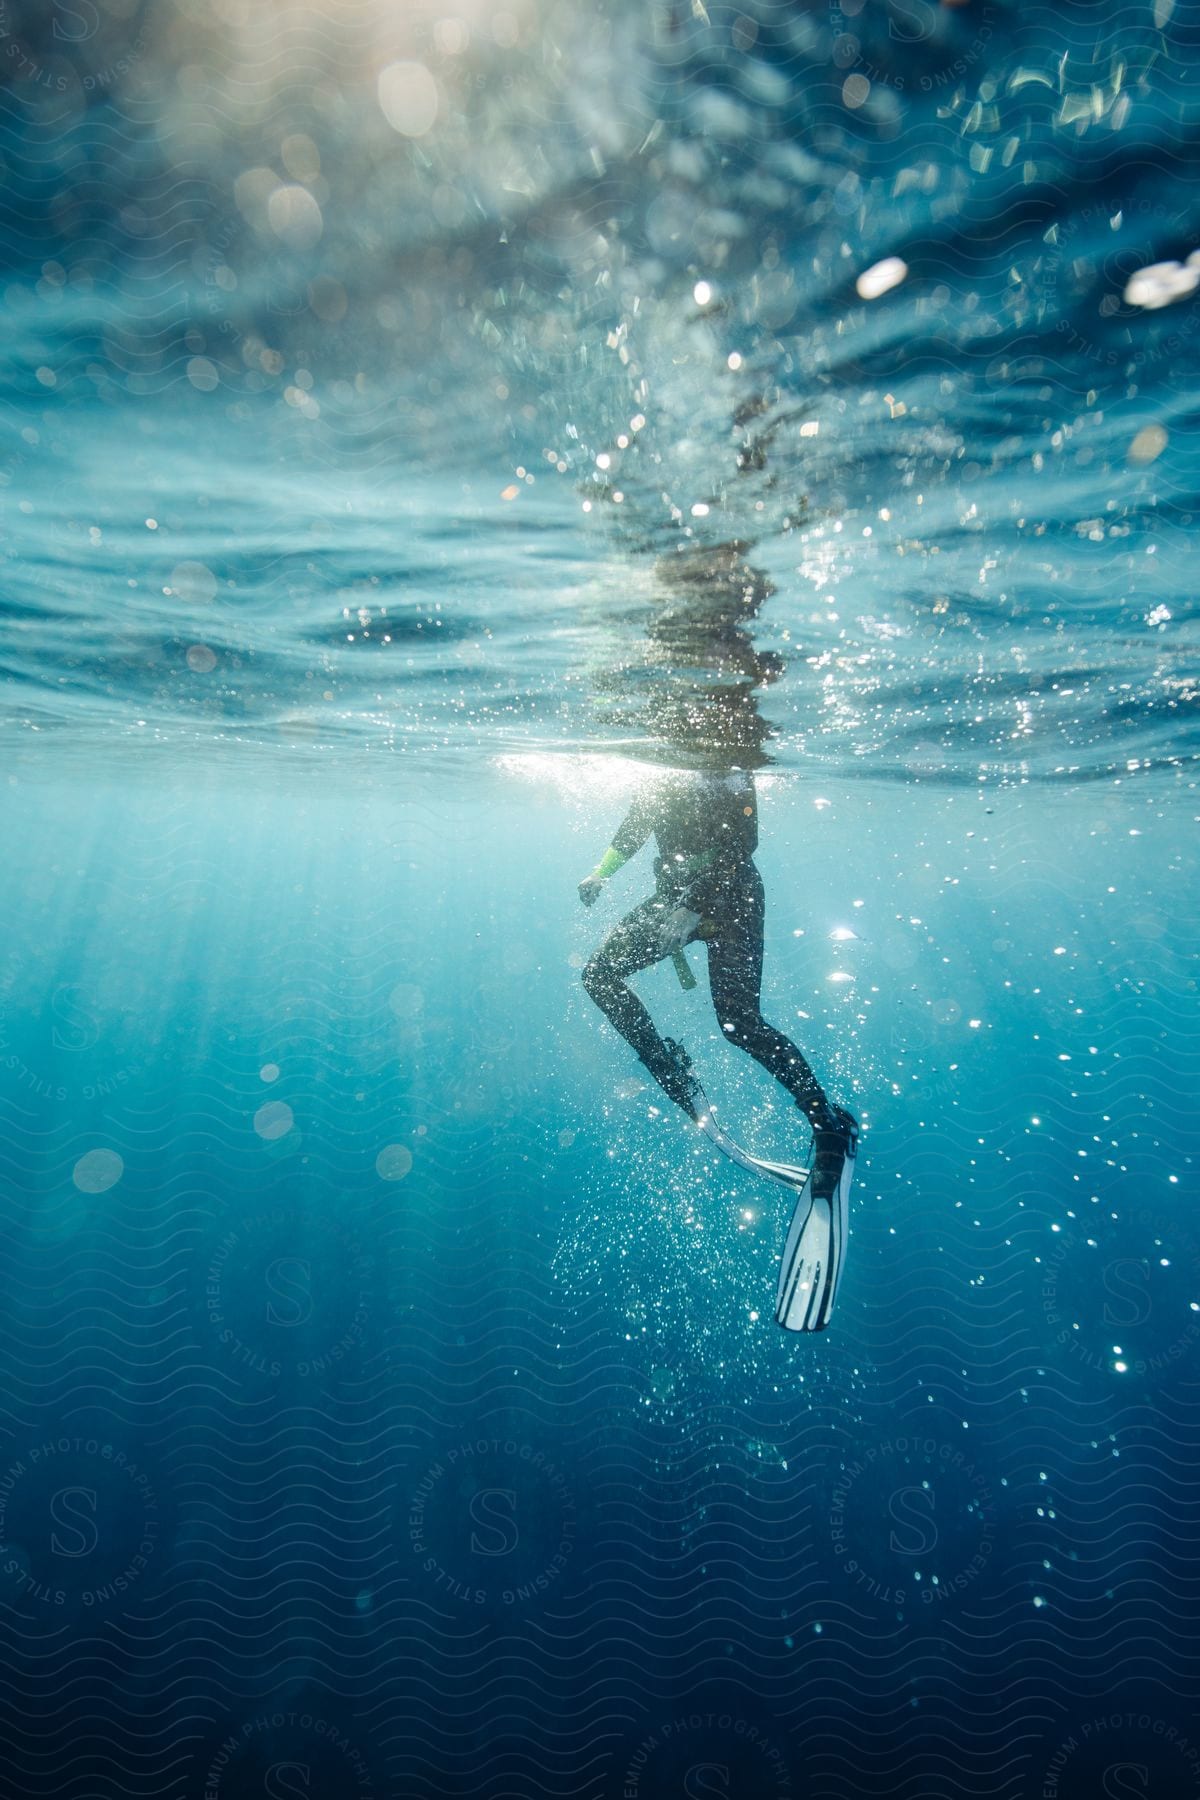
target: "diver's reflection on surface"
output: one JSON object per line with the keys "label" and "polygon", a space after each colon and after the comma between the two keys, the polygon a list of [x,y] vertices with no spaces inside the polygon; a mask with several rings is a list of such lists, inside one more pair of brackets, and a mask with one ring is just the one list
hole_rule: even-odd
{"label": "diver's reflection on surface", "polygon": [[754,688],[779,673],[780,659],[759,657],[742,626],[772,589],[745,561],[739,544],[668,563],[674,593],[684,595],[658,614],[647,635],[651,649],[686,652],[686,666],[665,655],[661,679],[646,701],[642,723],[657,729],[656,752],[667,767],[646,777],[603,858],[578,887],[582,903],[592,906],[607,881],[654,836],[657,845],[656,890],[612,930],[582,973],[587,991],[670,1098],[693,1119],[704,1105],[684,1047],[660,1035],[648,1011],[629,986],[629,976],[699,941],[706,945],[711,999],[725,1037],[764,1066],[791,1095],[814,1129],[814,1181],[821,1189],[836,1180],[856,1125],[851,1116],[831,1103],[800,1049],[762,1016],[761,1001],[765,890],[753,856],[759,837],[753,764],[762,764],[769,729],[758,711]]}
{"label": "diver's reflection on surface", "polygon": [[656,760],[686,768],[701,766],[755,768],[768,760],[764,747],[772,732],[759,709],[757,691],[778,678],[785,665],[777,652],[758,650],[747,630],[775,589],[767,576],[746,560],[747,543],[736,541],[703,550],[690,549],[661,557],[655,567],[656,594],[645,619],[643,636],[630,642],[623,612],[622,659],[591,670],[591,681],[606,723]]}

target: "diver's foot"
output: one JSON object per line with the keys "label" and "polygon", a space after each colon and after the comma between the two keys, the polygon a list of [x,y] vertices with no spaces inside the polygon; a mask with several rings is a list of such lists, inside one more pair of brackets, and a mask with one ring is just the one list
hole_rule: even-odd
{"label": "diver's foot", "polygon": [[833,1107],[828,1109],[813,1129],[812,1187],[815,1197],[830,1198],[836,1191],[846,1160],[856,1154],[859,1132],[858,1121],[845,1108]]}
{"label": "diver's foot", "polygon": [[693,1072],[691,1059],[683,1045],[669,1038],[663,1040],[669,1059],[668,1065],[661,1071],[653,1071],[667,1095],[694,1120],[698,1120],[706,1104],[701,1084]]}

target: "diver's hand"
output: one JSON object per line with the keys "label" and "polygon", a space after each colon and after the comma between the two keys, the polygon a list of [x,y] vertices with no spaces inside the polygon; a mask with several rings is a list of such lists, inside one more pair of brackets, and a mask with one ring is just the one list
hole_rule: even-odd
{"label": "diver's hand", "polygon": [[700,924],[702,915],[680,904],[667,913],[659,929],[659,955],[664,958],[683,948]]}
{"label": "diver's hand", "polygon": [[578,888],[579,898],[585,907],[591,907],[599,896],[604,884],[602,878],[593,874],[583,879],[579,884]]}

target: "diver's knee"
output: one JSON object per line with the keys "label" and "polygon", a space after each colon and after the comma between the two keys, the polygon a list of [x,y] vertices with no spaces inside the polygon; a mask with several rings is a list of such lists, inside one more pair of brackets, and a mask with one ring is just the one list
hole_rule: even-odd
{"label": "diver's knee", "polygon": [[743,1043],[754,1040],[766,1026],[761,1012],[750,1010],[739,1009],[732,1011],[727,1010],[720,1012],[719,1017],[722,1031],[729,1040]]}
{"label": "diver's knee", "polygon": [[612,991],[613,977],[601,958],[592,958],[584,967],[581,974],[582,983],[586,991],[596,1004],[603,1006],[604,1001]]}

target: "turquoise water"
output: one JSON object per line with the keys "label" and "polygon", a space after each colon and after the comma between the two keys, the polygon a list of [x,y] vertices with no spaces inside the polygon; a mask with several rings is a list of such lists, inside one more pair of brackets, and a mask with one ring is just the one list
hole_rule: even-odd
{"label": "turquoise water", "polygon": [[[0,371],[5,823],[0,1000],[4,1188],[0,1538],[5,1795],[621,1797],[1181,1795],[1196,1791],[1197,1381],[1194,436],[1196,8],[809,7],[374,9],[3,13],[4,334]],[[771,1317],[788,1196],[722,1160],[661,1098],[578,980],[600,936],[653,885],[648,851],[586,912],[575,897],[648,770],[715,745],[756,767],[767,914],[764,1007],[864,1123],[845,1279],[828,1333],[785,1335]],[[665,963],[637,981],[661,1029],[686,1042],[724,1119],[756,1153],[803,1160],[809,1137],[783,1090],[723,1040],[693,947],[694,992]],[[1172,261],[1179,293],[1160,307],[1128,299],[1138,270]],[[888,256],[907,273],[873,300],[855,282]]]}

